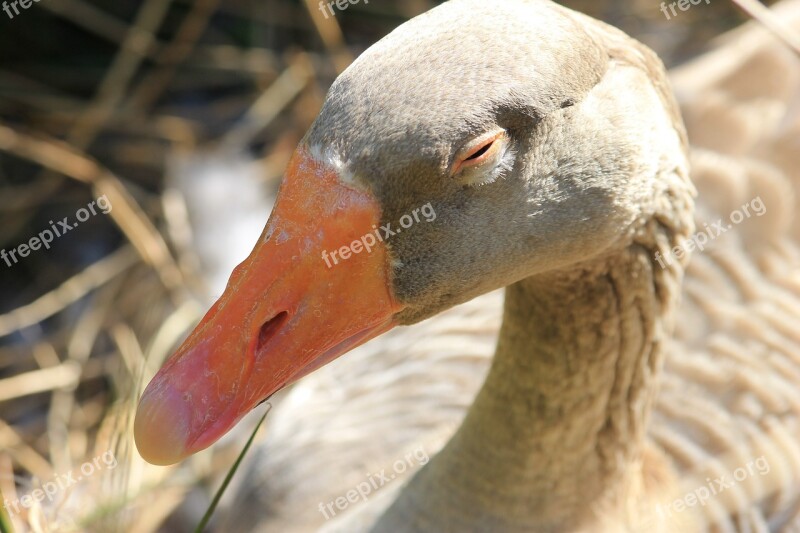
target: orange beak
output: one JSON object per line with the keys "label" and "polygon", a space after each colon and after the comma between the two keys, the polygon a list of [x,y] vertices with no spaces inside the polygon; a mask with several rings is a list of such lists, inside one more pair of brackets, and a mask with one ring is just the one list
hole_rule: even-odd
{"label": "orange beak", "polygon": [[147,386],[139,404],[134,425],[135,441],[144,460],[161,466],[174,463],[213,444],[253,408],[270,395],[353,348],[396,326],[393,317],[402,307],[395,302],[390,283],[387,251],[377,231],[381,212],[378,201],[368,193],[342,184],[336,172],[311,158],[302,147],[293,155],[274,210],[262,235],[249,257],[234,270],[226,289],[193,332]]}

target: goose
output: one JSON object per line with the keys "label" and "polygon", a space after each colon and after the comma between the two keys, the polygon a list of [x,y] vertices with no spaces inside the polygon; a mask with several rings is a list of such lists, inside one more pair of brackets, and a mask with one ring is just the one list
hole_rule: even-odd
{"label": "goose", "polygon": [[[465,328],[487,328],[483,315],[452,307],[474,299],[500,307],[499,289],[504,288],[499,339],[486,379],[452,437],[427,428],[430,456],[413,456],[421,466],[408,481],[379,492],[371,503],[329,520],[309,504],[296,522],[346,531],[777,531],[800,527],[800,378],[797,327],[800,308],[796,210],[798,68],[792,53],[753,37],[743,55],[751,68],[769,65],[760,95],[735,66],[703,61],[683,72],[711,72],[711,81],[683,103],[695,132],[691,171],[700,191],[696,211],[686,132],[661,63],[651,51],[613,28],[544,0],[506,0],[487,13],[478,0],[452,0],[405,24],[365,52],[334,82],[319,116],[292,158],[270,219],[252,254],[233,273],[226,291],[143,393],[133,429],[141,456],[155,464],[171,464],[209,446],[254,407],[279,390],[393,327],[415,324],[442,312]],[[333,400],[343,378],[376,379],[341,360],[311,376]],[[361,433],[367,447],[394,446],[403,431],[386,422],[381,433]],[[412,402],[391,411],[401,423],[419,416]],[[303,402],[297,387],[283,405],[285,413]],[[457,385],[429,383],[442,397]],[[700,231],[707,240],[689,263],[687,248],[700,248]],[[370,353],[360,352],[378,368],[382,353]],[[337,462],[330,454],[313,465]],[[363,455],[361,467],[377,463]]]}

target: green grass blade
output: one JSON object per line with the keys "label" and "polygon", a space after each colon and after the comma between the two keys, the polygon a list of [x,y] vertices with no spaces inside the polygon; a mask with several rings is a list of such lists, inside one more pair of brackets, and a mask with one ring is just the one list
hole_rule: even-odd
{"label": "green grass blade", "polygon": [[256,426],[243,449],[227,474],[222,484],[216,493],[202,519],[195,529],[195,533],[202,533],[210,520],[223,494],[230,482],[232,478],[249,449],[258,431],[272,408],[271,404],[267,404],[268,408]]}
{"label": "green grass blade", "polygon": [[14,533],[14,530],[11,521],[4,504],[1,502],[4,502],[4,498],[1,490],[0,492],[0,533]]}

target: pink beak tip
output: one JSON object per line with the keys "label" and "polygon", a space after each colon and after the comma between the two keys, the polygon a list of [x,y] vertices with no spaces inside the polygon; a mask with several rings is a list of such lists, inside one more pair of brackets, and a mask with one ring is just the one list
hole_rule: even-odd
{"label": "pink beak tip", "polygon": [[134,424],[134,438],[140,454],[148,462],[155,465],[164,466],[177,463],[189,455],[186,445],[189,435],[192,410],[180,393],[168,385],[155,390],[149,387],[142,396],[137,411]]}

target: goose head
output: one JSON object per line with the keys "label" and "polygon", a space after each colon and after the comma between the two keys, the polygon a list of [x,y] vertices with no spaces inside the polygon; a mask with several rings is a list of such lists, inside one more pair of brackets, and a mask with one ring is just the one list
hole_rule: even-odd
{"label": "goose head", "polygon": [[574,267],[628,247],[649,221],[674,216],[674,169],[685,168],[685,145],[679,116],[667,89],[662,65],[652,53],[637,44],[624,54],[618,42],[632,43],[624,35],[547,1],[507,0],[488,10],[480,0],[453,0],[404,24],[359,57],[332,85],[320,114],[292,156],[274,211],[252,253],[233,273],[224,294],[146,388],[136,415],[135,438],[142,457],[155,464],[171,464],[212,444],[259,402],[315,369],[394,326],[412,324],[486,292],[538,274]]}

